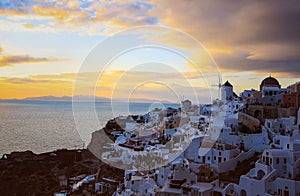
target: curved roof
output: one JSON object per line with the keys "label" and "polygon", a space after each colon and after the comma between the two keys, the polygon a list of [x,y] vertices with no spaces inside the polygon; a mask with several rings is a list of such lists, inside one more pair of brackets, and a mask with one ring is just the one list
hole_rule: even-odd
{"label": "curved roof", "polygon": [[280,85],[277,79],[274,78],[270,76],[266,78],[261,82],[261,86],[280,86]]}

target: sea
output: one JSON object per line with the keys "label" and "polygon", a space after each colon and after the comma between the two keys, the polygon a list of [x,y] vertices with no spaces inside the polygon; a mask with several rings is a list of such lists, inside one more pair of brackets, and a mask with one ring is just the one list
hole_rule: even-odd
{"label": "sea", "polygon": [[52,151],[59,149],[76,149],[86,147],[91,139],[91,133],[104,127],[108,120],[118,116],[136,115],[145,114],[155,108],[165,108],[169,107],[178,108],[180,104],[166,103],[130,103],[120,102],[116,103],[106,102],[98,102],[94,103],[88,102],[82,102],[74,103],[70,102],[50,101],[24,100],[0,100],[0,156],[6,153],[10,153],[14,151],[24,151],[29,150],[35,153],[40,153]]}

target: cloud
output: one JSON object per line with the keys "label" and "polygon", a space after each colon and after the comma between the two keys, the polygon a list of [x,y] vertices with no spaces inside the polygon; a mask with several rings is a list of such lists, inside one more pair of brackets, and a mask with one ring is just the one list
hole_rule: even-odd
{"label": "cloud", "polygon": [[[11,77],[4,77],[0,78],[0,83],[6,93],[0,91],[0,97],[11,98],[17,98],[48,95],[50,94],[55,96],[74,95],[94,95],[107,97],[122,98],[134,97],[155,98],[155,96],[164,100],[177,101],[178,96],[184,95],[194,100],[197,100],[194,92],[203,100],[209,100],[209,89],[205,87],[194,86],[187,81],[191,79],[201,80],[200,78],[196,78],[197,74],[192,72],[183,73],[168,72],[164,73],[144,71],[131,71],[127,72],[121,71],[113,71],[109,72],[101,73],[101,79],[95,84],[90,81],[91,79],[99,76],[99,73],[95,72],[75,73],[67,73],[52,75],[35,75],[21,78]],[[77,79],[77,91],[73,91],[75,79]],[[188,76],[185,79],[184,75]]]}
{"label": "cloud", "polygon": [[232,3],[228,1],[208,1],[204,0],[200,1],[195,0],[183,1],[162,0],[158,2],[152,0],[151,2],[156,2],[156,9],[152,10],[153,14],[158,15],[162,21],[178,28],[189,32],[201,41],[206,42],[205,45],[212,43],[212,44],[225,45],[237,45],[259,43],[265,42],[269,43],[286,41],[292,42],[300,39],[298,35],[300,30],[298,23],[300,15],[299,10],[300,1],[289,1],[289,3],[285,3],[278,1],[243,1]]}
{"label": "cloud", "polygon": [[0,93],[0,97],[5,99],[14,98],[21,98],[41,96],[45,96],[50,94],[52,95],[59,96],[70,95],[72,92],[73,82],[67,81],[58,80],[54,79],[50,80],[37,80],[29,77],[19,78],[9,77],[11,78],[3,77],[1,78],[0,79],[1,89]]}
{"label": "cloud", "polygon": [[[252,1],[237,1],[233,3],[227,0],[222,1],[196,0],[149,0],[143,3],[136,0],[123,1],[119,0],[115,1],[106,0],[102,1],[51,0],[47,1],[35,0],[5,0],[0,2],[0,14],[1,18],[0,29],[7,31],[25,31],[61,32],[70,31],[83,34],[109,34],[114,33],[121,29],[138,25],[157,24],[168,25],[189,33],[202,43],[209,51],[216,60],[221,70],[225,72],[246,71],[281,74],[287,76],[299,76],[300,52],[300,1],[292,0],[287,2],[267,0],[263,1],[256,0]],[[187,43],[170,35],[169,39],[164,41],[171,43],[172,46],[187,47]]]}
{"label": "cloud", "polygon": [[16,84],[33,83],[34,81],[35,80],[24,78],[13,78],[3,77],[1,78],[0,79],[1,79],[1,83],[5,83]]}
{"label": "cloud", "polygon": [[11,66],[16,64],[31,63],[46,62],[53,61],[53,59],[43,58],[32,57],[28,55],[9,55],[7,56],[1,56],[0,59],[0,67]]}
{"label": "cloud", "polygon": [[[29,28],[30,29],[35,28],[35,30],[45,31],[44,25],[53,29],[57,32],[62,31],[70,31],[93,34],[105,34],[114,32],[121,28],[133,26],[137,25],[156,24],[158,23],[158,19],[154,16],[149,16],[149,11],[152,7],[150,4],[137,1],[113,1],[115,2],[107,1],[85,1],[67,0],[53,1],[25,0],[20,1],[16,0],[8,1],[5,0],[0,3],[0,15],[1,15],[11,22],[14,21],[18,26],[18,23],[24,23],[24,29]],[[22,31],[22,26],[17,29]],[[36,20],[33,23],[32,19]]]}
{"label": "cloud", "polygon": [[[294,0],[286,2],[266,0],[268,1],[237,1],[233,3],[230,1],[187,0],[189,1],[171,0],[163,0],[161,1],[153,0],[148,1],[156,6],[150,11],[152,15],[156,15],[162,23],[178,28],[189,33],[206,46],[216,60],[223,71],[233,71],[250,70],[255,72],[265,71],[270,73],[274,72],[288,75],[299,76],[300,52],[300,28],[299,24],[300,18],[300,1]],[[240,51],[246,52],[246,56],[240,55]],[[173,45],[176,43],[176,39],[174,39]]]}
{"label": "cloud", "polygon": [[[0,78],[0,82],[1,86],[0,97],[7,98],[19,98],[51,95],[56,96],[89,95],[95,95],[111,98],[125,98],[134,97],[167,100],[177,102],[179,97],[183,96],[191,100],[196,103],[209,103],[212,95],[214,99],[217,87],[201,85],[202,78],[195,72],[178,73],[172,72],[167,72],[163,73],[146,71],[131,71],[127,72],[121,71],[106,72],[101,74],[102,78],[96,83],[91,82],[91,78],[98,78],[99,73],[95,72],[73,73],[66,73],[51,75],[34,75],[22,78],[10,77],[4,77]],[[249,78],[247,74],[241,73],[239,77],[232,77],[231,82],[234,86],[234,91],[241,91],[244,86],[250,89],[258,86],[263,77],[253,75]],[[297,80],[285,79],[281,78],[280,81],[283,86],[288,86]],[[77,79],[76,89],[73,90],[75,79]],[[248,83],[251,78],[255,82]],[[267,72],[264,77],[270,75]],[[276,77],[276,74],[271,75]]]}
{"label": "cloud", "polygon": [[282,77],[291,77],[300,78],[300,59],[266,60],[261,60],[249,58],[252,55],[246,51],[240,51],[230,54],[220,54],[215,56],[216,61],[218,65],[222,68],[222,71],[243,72],[247,71],[254,72],[267,75],[271,74],[275,76]]}
{"label": "cloud", "polygon": [[20,84],[37,83],[63,83],[67,81],[55,80],[38,80],[31,78],[17,78],[13,77],[11,78],[5,77],[1,77],[3,78],[0,78],[1,79],[1,83],[14,84]]}
{"label": "cloud", "polygon": [[60,59],[41,57],[33,57],[29,55],[25,54],[13,55],[9,55],[3,54],[3,50],[0,46],[0,67],[12,66],[17,64],[32,63],[49,62],[55,61],[68,60],[66,59]]}

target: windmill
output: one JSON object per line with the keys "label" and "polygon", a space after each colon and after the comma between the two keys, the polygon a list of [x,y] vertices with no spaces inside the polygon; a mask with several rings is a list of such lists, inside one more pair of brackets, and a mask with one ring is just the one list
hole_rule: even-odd
{"label": "windmill", "polygon": [[212,85],[210,86],[218,87],[218,98],[221,99],[220,95],[222,84],[222,80],[220,75],[218,75],[218,82],[217,80],[218,84],[214,85]]}
{"label": "windmill", "polygon": [[184,100],[184,95],[181,95],[180,98],[180,104],[181,102],[181,105]]}

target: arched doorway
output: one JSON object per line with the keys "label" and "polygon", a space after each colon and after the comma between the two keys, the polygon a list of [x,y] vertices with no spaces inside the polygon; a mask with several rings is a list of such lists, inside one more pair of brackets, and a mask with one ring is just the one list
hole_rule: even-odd
{"label": "arched doorway", "polygon": [[257,173],[257,179],[260,180],[265,176],[265,172],[263,170],[259,170]]}
{"label": "arched doorway", "polygon": [[247,196],[247,193],[243,188],[240,193],[241,196]]}

